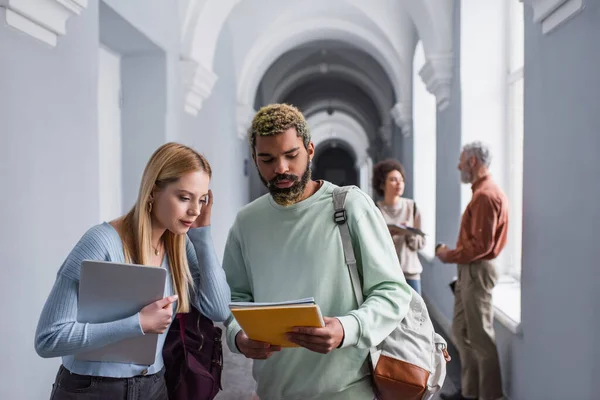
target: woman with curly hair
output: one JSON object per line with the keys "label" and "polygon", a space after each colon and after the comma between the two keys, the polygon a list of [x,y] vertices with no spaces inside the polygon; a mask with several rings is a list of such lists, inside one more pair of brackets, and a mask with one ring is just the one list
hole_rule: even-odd
{"label": "woman with curly hair", "polygon": [[[402,197],[405,187],[405,172],[403,167],[397,160],[389,159],[380,162],[374,166],[372,187],[383,200],[376,202],[387,224],[402,225],[421,229],[421,216],[414,200]],[[394,242],[399,260],[407,282],[417,293],[421,294],[420,276],[422,268],[417,252],[425,247],[425,237],[414,234],[400,234],[390,231]]]}

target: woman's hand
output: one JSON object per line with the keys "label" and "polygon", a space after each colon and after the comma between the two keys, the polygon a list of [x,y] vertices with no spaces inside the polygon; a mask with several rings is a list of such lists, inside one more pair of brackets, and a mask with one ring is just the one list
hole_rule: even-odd
{"label": "woman's hand", "polygon": [[165,332],[171,323],[173,316],[173,308],[172,304],[179,298],[176,294],[159,300],[144,307],[140,312],[140,323],[144,333],[154,333],[161,334]]}
{"label": "woman's hand", "polygon": [[208,226],[210,225],[210,221],[213,202],[213,195],[212,190],[209,190],[207,194],[207,204],[203,204],[200,214],[190,228],[196,228]]}

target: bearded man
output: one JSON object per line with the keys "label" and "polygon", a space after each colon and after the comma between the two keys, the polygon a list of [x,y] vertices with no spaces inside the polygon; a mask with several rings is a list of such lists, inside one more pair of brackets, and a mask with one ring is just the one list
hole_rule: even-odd
{"label": "bearded man", "polygon": [[325,326],[321,328],[295,327],[287,337],[300,347],[285,349],[249,339],[231,316],[227,324],[227,340],[230,349],[253,360],[253,376],[257,383],[257,393],[261,400],[371,400],[375,398],[367,361],[369,348],[382,342],[407,314],[411,293],[402,273],[392,240],[383,217],[368,195],[356,188],[348,191],[346,203],[346,220],[350,230],[365,300],[358,308],[345,260],[339,230],[334,220],[333,190],[337,187],[329,182],[311,180],[311,161],[315,152],[305,118],[297,108],[283,104],[274,104],[261,108],[254,118],[248,135],[253,158],[260,176],[269,192],[243,208],[238,214],[228,236],[223,263],[232,295],[232,301],[257,302],[272,302],[314,297],[324,317]]}
{"label": "bearded man", "polygon": [[497,274],[494,261],[506,245],[508,226],[508,201],[502,190],[494,183],[489,172],[491,157],[489,149],[479,141],[464,145],[458,167],[463,184],[472,184],[472,198],[463,215],[456,249],[450,250],[444,245],[438,245],[436,255],[443,263],[458,264],[458,279],[455,285],[455,299],[452,329],[461,361],[461,390],[451,395],[441,395],[442,399],[451,400],[473,399],[496,400],[503,398],[501,376],[493,323],[492,291],[497,281]]}

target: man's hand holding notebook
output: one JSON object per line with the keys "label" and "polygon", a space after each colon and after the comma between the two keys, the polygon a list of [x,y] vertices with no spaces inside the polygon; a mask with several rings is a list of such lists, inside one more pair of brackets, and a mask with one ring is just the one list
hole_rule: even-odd
{"label": "man's hand holding notebook", "polygon": [[290,341],[317,353],[326,354],[339,347],[343,343],[344,337],[344,330],[340,321],[336,318],[324,317],[325,326],[316,328],[312,327],[296,327],[292,329],[292,332],[287,335]]}
{"label": "man's hand holding notebook", "polygon": [[[332,318],[323,318],[319,307],[311,297],[292,301],[261,303],[250,302],[244,303],[230,303],[230,310],[242,329],[236,338],[238,349],[248,357],[255,359],[266,359],[274,352],[284,347],[305,347],[316,352],[329,352],[328,348],[337,341],[341,342],[343,335],[343,329],[339,320]],[[341,328],[341,338],[339,338]]]}

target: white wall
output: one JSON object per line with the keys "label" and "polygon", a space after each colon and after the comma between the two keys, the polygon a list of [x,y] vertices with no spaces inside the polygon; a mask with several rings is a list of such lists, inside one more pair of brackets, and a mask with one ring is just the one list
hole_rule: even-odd
{"label": "white wall", "polygon": [[180,39],[182,22],[180,22],[179,9],[174,1],[150,0],[100,0],[121,17],[151,43],[152,47],[157,48],[163,53],[165,73],[163,86],[166,93],[165,99],[167,106],[166,110],[161,113],[164,114],[165,134],[166,140],[177,140],[180,132],[179,121],[179,112],[183,103],[183,91],[180,78],[180,62],[181,46]]}
{"label": "white wall", "polygon": [[121,56],[101,46],[99,50],[98,87],[98,120],[100,187],[100,221],[109,221],[122,215],[122,173],[121,102]]}
{"label": "white wall", "polygon": [[133,16],[129,7],[139,1],[133,0],[126,2],[101,2],[99,10],[100,18],[100,39],[103,45],[120,55],[122,90],[122,183],[123,211],[129,210],[136,200],[141,177],[146,164],[151,155],[159,146],[167,141],[179,139],[179,123],[178,118],[181,109],[182,89],[179,75],[179,44],[171,36],[178,34],[177,14],[171,15],[167,9],[163,19],[157,19],[161,7],[157,5],[150,7],[145,3],[136,5],[145,10]]}
{"label": "white wall", "polygon": [[[598,154],[600,143],[599,127],[600,77],[598,73],[600,32],[600,2],[588,1],[583,11],[567,23],[549,34],[542,36],[540,24],[532,24],[531,8],[526,8],[525,25],[525,97],[523,221],[522,316],[523,335],[521,351],[512,353],[516,380],[514,400],[534,399],[542,386],[547,400],[577,399],[590,400],[598,398],[598,376],[600,361],[597,340],[600,329],[600,313],[596,310],[600,302],[597,235],[600,228],[600,210],[598,206],[600,165]],[[556,201],[560,204],[558,211],[555,205]]]}
{"label": "white wall", "polygon": [[[179,75],[179,27],[176,10],[165,2],[106,1],[124,15],[127,23],[112,27],[124,30],[99,33],[100,9],[104,10],[105,23],[118,14],[101,2],[90,1],[80,16],[74,16],[68,23],[67,35],[59,38],[58,46],[53,48],[0,24],[0,178],[4,184],[0,199],[0,251],[2,255],[0,288],[10,306],[9,318],[2,318],[0,329],[3,333],[0,345],[0,358],[4,361],[0,371],[0,399],[48,399],[60,359],[41,359],[34,351],[34,335],[39,315],[61,264],[83,233],[101,220],[101,185],[108,186],[101,173],[101,165],[108,166],[108,157],[100,161],[101,154],[119,154],[118,144],[99,135],[98,50],[101,38],[121,55],[121,68],[124,96],[122,125],[123,133],[122,151],[128,156],[123,161],[124,210],[129,208],[137,194],[141,173],[151,153],[165,141],[185,136],[179,129],[181,110]],[[242,204],[245,190],[237,194],[224,193],[221,212],[230,215]],[[237,187],[224,167],[230,163],[222,159],[214,168],[223,188]],[[220,116],[213,107],[214,125],[231,122],[230,131],[235,138],[234,119]],[[234,95],[216,101],[235,108]],[[118,167],[116,161],[108,173],[115,178]],[[205,126],[201,123],[192,127],[193,132]],[[4,9],[0,7],[0,20],[4,20]],[[221,154],[215,144],[215,154]]]}
{"label": "white wall", "polygon": [[164,49],[172,49],[177,52],[180,47],[180,36],[179,9],[173,2],[156,0],[99,0],[108,5],[158,46]]}
{"label": "white wall", "polygon": [[[0,23],[0,180],[2,184],[0,191],[0,251],[2,255],[0,289],[5,301],[5,314],[0,323],[1,340],[0,345],[0,399],[33,400],[49,398],[52,383],[60,361],[56,359],[43,360],[34,352],[34,335],[39,315],[59,268],[74,244],[88,228],[99,221],[99,183],[97,107],[98,17],[97,2],[92,1],[81,15],[68,22],[69,35],[60,38],[57,47],[53,49]],[[0,7],[0,20],[4,20],[4,9]]]}
{"label": "white wall", "polygon": [[[103,31],[102,37],[113,48],[118,50],[122,55],[123,109],[123,211],[129,210],[135,200],[144,166],[154,150],[166,141],[176,141],[191,145],[206,155],[213,169],[212,188],[215,194],[215,202],[213,217],[213,235],[218,253],[222,254],[227,233],[237,210],[248,200],[248,186],[246,178],[243,174],[247,143],[236,136],[236,84],[232,54],[234,46],[229,27],[225,25],[220,33],[212,69],[218,73],[218,79],[209,98],[204,101],[198,116],[191,116],[183,111],[182,101],[185,88],[181,84],[182,79],[179,58],[181,47],[178,40],[181,28],[177,8],[155,1],[150,3],[140,0],[120,1],[106,0],[110,10],[103,8],[103,22],[108,30],[119,28],[119,36]],[[134,29],[126,29],[117,19],[123,19]]]}
{"label": "white wall", "polygon": [[161,52],[130,56],[122,58],[123,97],[123,131],[122,135],[123,153],[123,204],[124,210],[129,210],[136,201],[144,168],[152,153],[161,145],[167,141],[167,115],[168,109],[167,94],[168,90],[167,77],[167,61],[165,53]]}
{"label": "white wall", "polygon": [[234,76],[234,68],[232,60],[233,42],[229,25],[224,25],[218,40],[213,70],[218,71],[219,77],[213,89],[211,96],[203,103],[203,107],[197,117],[193,117],[188,114],[183,114],[182,121],[181,141],[193,147],[206,156],[211,165],[213,172],[213,178],[210,185],[215,197],[212,218],[212,233],[218,255],[222,257],[228,232],[239,209],[249,201],[249,188],[248,177],[244,176],[244,160],[248,159],[248,169],[255,168],[254,164],[249,155],[249,148],[247,140],[242,140],[237,135],[236,116],[236,84]]}

